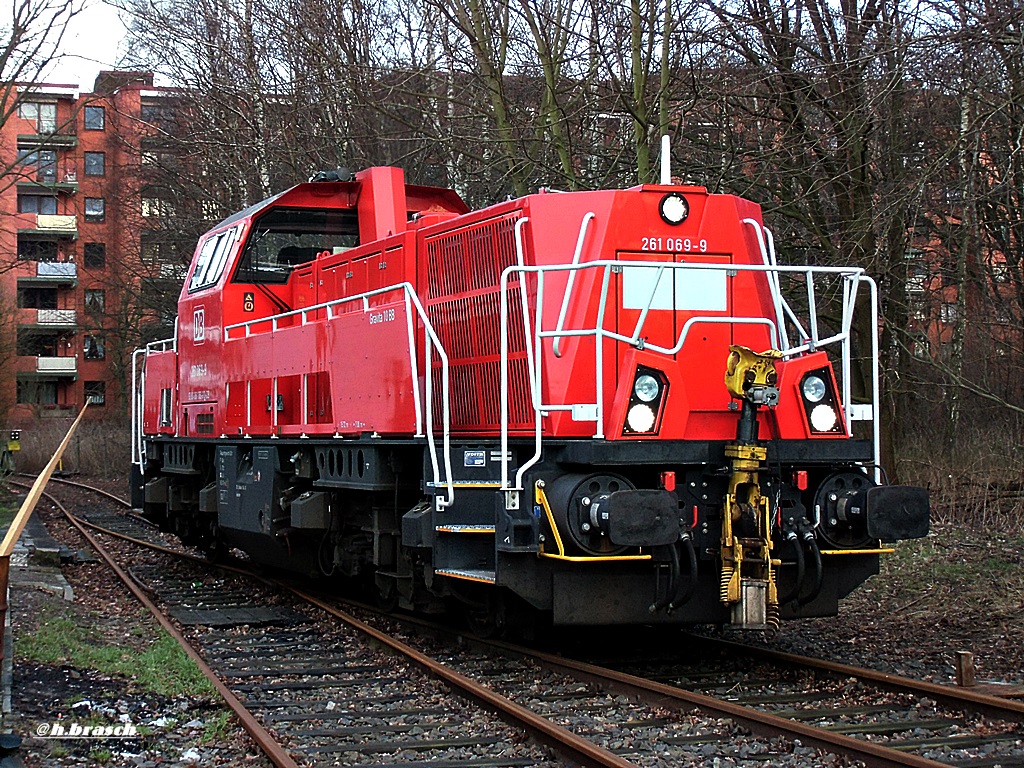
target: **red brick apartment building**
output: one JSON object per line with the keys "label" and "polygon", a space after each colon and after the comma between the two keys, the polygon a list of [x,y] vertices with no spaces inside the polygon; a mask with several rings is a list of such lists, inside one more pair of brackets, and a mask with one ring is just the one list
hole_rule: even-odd
{"label": "red brick apartment building", "polygon": [[151,73],[102,72],[97,79],[92,93],[79,93],[75,86],[38,84],[22,87],[19,105],[0,130],[0,282],[0,410],[12,425],[21,425],[38,417],[70,415],[89,398],[93,419],[122,414],[132,349],[138,342],[143,315],[137,301],[148,271],[161,270],[157,260],[147,258],[146,227],[160,211],[148,194],[146,141],[167,107],[169,92],[154,87]]}

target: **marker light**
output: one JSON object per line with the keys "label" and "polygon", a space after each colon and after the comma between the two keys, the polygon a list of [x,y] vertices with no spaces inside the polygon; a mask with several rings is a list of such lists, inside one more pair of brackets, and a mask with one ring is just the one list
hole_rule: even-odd
{"label": "marker light", "polygon": [[660,200],[659,211],[662,219],[667,223],[671,225],[677,225],[685,221],[689,213],[689,205],[685,198],[677,193],[670,193]]}
{"label": "marker light", "polygon": [[803,380],[802,387],[802,391],[803,395],[809,402],[816,403],[820,402],[827,392],[826,384],[820,377],[813,375],[809,375]]}
{"label": "marker light", "polygon": [[831,406],[824,404],[819,404],[812,409],[810,415],[810,420],[811,426],[815,431],[822,432],[827,432],[832,430],[837,424],[837,415],[835,411]]}
{"label": "marker light", "polygon": [[648,405],[640,403],[633,406],[629,409],[626,421],[629,428],[634,432],[641,433],[650,431],[653,427],[655,423],[655,414],[652,408]]}
{"label": "marker light", "polygon": [[643,402],[649,403],[656,399],[660,393],[660,384],[656,378],[647,374],[642,374],[635,380],[634,387],[634,392],[637,398]]}

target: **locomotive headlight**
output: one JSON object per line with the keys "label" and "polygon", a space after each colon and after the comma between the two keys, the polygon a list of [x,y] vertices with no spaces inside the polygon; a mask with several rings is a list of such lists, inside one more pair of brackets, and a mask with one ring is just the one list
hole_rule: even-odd
{"label": "locomotive headlight", "polygon": [[817,403],[821,401],[827,392],[827,388],[825,383],[820,377],[813,375],[809,375],[802,381],[802,393],[805,399],[812,403]]}
{"label": "locomotive headlight", "polygon": [[635,379],[634,386],[634,395],[641,401],[645,403],[649,403],[655,400],[660,394],[660,384],[656,378],[648,374],[642,374]]}
{"label": "locomotive headlight", "polygon": [[812,409],[810,413],[810,422],[813,429],[818,432],[829,432],[836,426],[838,418],[835,409],[826,404],[819,404]]}
{"label": "locomotive headlight", "polygon": [[677,193],[670,193],[661,199],[659,210],[662,219],[667,223],[671,225],[677,225],[685,221],[689,213],[689,205],[686,199]]}
{"label": "locomotive headlight", "polygon": [[650,431],[654,426],[656,418],[654,410],[648,405],[641,403],[632,406],[629,410],[626,418],[627,426],[634,432],[642,433]]}

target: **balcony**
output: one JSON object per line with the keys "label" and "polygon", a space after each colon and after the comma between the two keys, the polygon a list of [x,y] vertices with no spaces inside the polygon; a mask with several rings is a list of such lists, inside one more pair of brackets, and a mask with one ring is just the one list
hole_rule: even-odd
{"label": "balcony", "polygon": [[[36,133],[34,134],[18,134],[17,139],[19,145],[42,149],[59,148],[72,148],[78,145],[78,136],[67,133]],[[73,126],[62,126],[63,130],[73,129]]]}
{"label": "balcony", "polygon": [[17,188],[19,192],[39,194],[41,192],[65,192],[71,194],[77,193],[78,187],[77,171],[67,170],[60,172],[54,166],[48,166],[37,171],[32,179],[29,172],[17,181]]}
{"label": "balcony", "polygon": [[41,286],[48,286],[52,288],[63,288],[74,287],[78,284],[77,265],[73,262],[42,261],[28,262],[34,265],[34,273],[18,275],[18,287]]}
{"label": "balcony", "polygon": [[172,263],[159,263],[159,278],[168,280],[183,281],[187,275],[188,269],[188,265]]}
{"label": "balcony", "polygon": [[37,262],[36,269],[36,276],[39,278],[50,278],[61,281],[77,280],[77,264],[73,262]]}
{"label": "balcony", "polygon": [[38,230],[49,232],[69,233],[73,235],[77,235],[77,218],[73,215],[49,214],[36,214],[37,221],[36,226]]}
{"label": "balcony", "polygon": [[73,239],[77,238],[77,217],[73,215],[45,214],[34,214],[35,220],[31,221],[33,214],[21,214],[18,218],[22,221],[27,221],[35,224],[34,228],[18,228],[18,235],[41,236],[53,236]]}
{"label": "balcony", "polygon": [[70,309],[36,309],[36,325],[41,327],[54,328],[73,328],[77,327],[77,314],[76,310]]}
{"label": "balcony", "polygon": [[64,376],[77,377],[77,357],[36,357],[36,373],[51,376]]}
{"label": "balcony", "polygon": [[39,406],[38,416],[42,419],[50,418],[57,419],[74,418],[77,414],[79,410],[77,404],[44,404]]}

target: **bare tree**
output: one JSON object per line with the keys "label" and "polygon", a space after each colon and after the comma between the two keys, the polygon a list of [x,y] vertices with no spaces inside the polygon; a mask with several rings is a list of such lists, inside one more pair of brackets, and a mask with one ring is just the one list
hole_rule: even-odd
{"label": "bare tree", "polygon": [[[81,9],[84,0],[15,0],[11,7],[11,15],[0,21],[0,130],[13,117],[17,115],[22,104],[31,98],[33,86],[42,81],[47,71],[60,58],[59,50],[69,22]],[[13,152],[0,159],[0,192],[18,181],[20,169],[19,156]]]}

